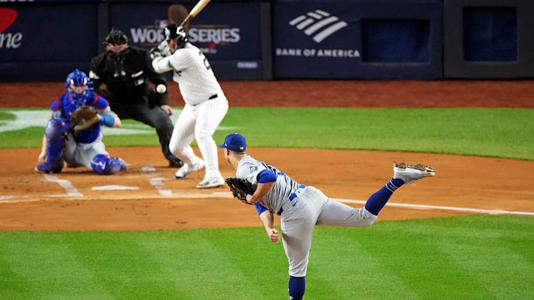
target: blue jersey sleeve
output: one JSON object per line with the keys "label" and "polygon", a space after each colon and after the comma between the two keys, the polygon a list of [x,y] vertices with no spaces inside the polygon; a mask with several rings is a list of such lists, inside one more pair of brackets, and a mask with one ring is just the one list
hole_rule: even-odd
{"label": "blue jersey sleeve", "polygon": [[258,215],[261,215],[264,211],[268,210],[267,208],[262,205],[258,202],[257,201],[255,205]]}
{"label": "blue jersey sleeve", "polygon": [[109,106],[109,102],[107,100],[100,96],[96,95],[93,105],[96,109],[105,109]]}
{"label": "blue jersey sleeve", "polygon": [[62,110],[61,109],[61,98],[57,98],[52,104],[50,107],[51,110],[55,112],[56,111]]}
{"label": "blue jersey sleeve", "polygon": [[101,110],[105,109],[109,106],[109,102],[104,98],[100,96],[91,90],[87,90],[84,94],[85,100],[86,105],[89,105],[94,107],[99,110]]}
{"label": "blue jersey sleeve", "polygon": [[257,182],[260,183],[275,182],[277,177],[277,176],[273,171],[266,169],[265,169],[258,174],[257,178]]}

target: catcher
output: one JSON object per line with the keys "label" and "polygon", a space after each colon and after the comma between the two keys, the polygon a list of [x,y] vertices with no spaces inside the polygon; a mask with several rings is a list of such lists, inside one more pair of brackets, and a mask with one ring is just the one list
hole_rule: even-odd
{"label": "catcher", "polygon": [[76,69],[68,75],[65,82],[66,93],[53,102],[51,106],[52,116],[46,126],[41,149],[35,171],[42,173],[61,173],[65,160],[70,167],[84,166],[100,174],[114,174],[120,171],[126,170],[126,164],[122,159],[110,157],[106,151],[102,140],[101,125],[112,127],[121,127],[120,119],[111,111],[107,100],[94,93],[89,87],[90,82],[85,73]]}
{"label": "catcher", "polygon": [[[226,182],[235,197],[247,204],[255,205],[260,219],[270,240],[275,243],[282,239],[283,245],[289,264],[289,281],[288,285],[289,299],[298,300],[303,298],[305,290],[305,280],[314,225],[323,225],[353,227],[367,227],[372,225],[377,218],[379,212],[387,202],[396,189],[407,183],[426,177],[434,176],[434,170],[428,166],[420,165],[408,165],[404,163],[398,163],[394,165],[392,178],[385,186],[369,197],[364,208],[354,208],[330,199],[317,188],[300,184],[274,167],[263,162],[258,161],[246,154],[246,140],[242,135],[234,133],[226,136],[224,143],[218,147],[225,148],[225,157],[227,161],[236,171],[236,178],[227,178]],[[275,229],[273,215],[281,215],[281,234]]]}

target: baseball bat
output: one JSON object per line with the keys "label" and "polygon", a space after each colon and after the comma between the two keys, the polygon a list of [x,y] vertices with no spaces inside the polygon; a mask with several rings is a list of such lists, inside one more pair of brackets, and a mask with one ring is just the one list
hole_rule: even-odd
{"label": "baseball bat", "polygon": [[189,13],[185,19],[184,19],[180,25],[181,26],[185,25],[184,24],[192,19],[198,15],[211,0],[200,0],[193,8]]}

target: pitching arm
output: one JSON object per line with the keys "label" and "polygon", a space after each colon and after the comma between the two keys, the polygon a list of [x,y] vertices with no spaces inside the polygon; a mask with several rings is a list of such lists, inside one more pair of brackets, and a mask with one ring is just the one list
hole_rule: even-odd
{"label": "pitching arm", "polygon": [[259,183],[257,184],[257,188],[254,194],[249,196],[247,196],[247,200],[250,204],[254,204],[263,198],[273,187],[275,183],[276,182],[268,182],[264,183]]}
{"label": "pitching arm", "polygon": [[265,211],[259,215],[259,217],[263,224],[266,232],[270,240],[274,243],[278,243],[279,242],[279,238],[280,236],[278,232],[274,227],[274,217],[271,211],[267,210]]}

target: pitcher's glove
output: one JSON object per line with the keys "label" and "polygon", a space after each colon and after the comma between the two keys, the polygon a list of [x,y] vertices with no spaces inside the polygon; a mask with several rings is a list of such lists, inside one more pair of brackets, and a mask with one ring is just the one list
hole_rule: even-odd
{"label": "pitcher's glove", "polygon": [[71,118],[71,128],[74,132],[84,130],[89,128],[99,122],[99,118],[95,108],[91,106],[81,106],[72,113]]}
{"label": "pitcher's glove", "polygon": [[228,185],[234,197],[238,199],[244,203],[247,204],[251,205],[251,203],[247,202],[246,197],[247,195],[251,195],[255,193],[255,189],[251,183],[244,179],[236,178],[232,178],[230,177],[225,179],[226,184]]}

